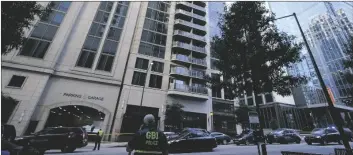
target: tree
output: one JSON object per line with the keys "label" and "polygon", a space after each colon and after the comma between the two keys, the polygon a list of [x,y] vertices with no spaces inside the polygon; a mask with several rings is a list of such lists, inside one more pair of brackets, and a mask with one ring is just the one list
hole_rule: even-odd
{"label": "tree", "polygon": [[[242,96],[245,94],[257,96],[258,94],[265,93],[276,92],[282,96],[291,95],[291,88],[296,87],[306,82],[306,77],[302,76],[286,75],[285,68],[290,68],[292,63],[293,64],[301,61],[300,52],[302,48],[302,43],[295,42],[295,37],[284,32],[279,31],[276,26],[271,22],[275,19],[275,15],[269,12],[265,7],[263,2],[251,2],[239,1],[232,4],[228,10],[226,9],[219,24],[221,31],[221,35],[213,38],[216,56],[220,61],[216,62],[215,64],[224,80],[219,82],[215,79],[211,78],[209,83],[213,86],[218,86],[227,90],[233,97]],[[263,118],[259,116],[260,124],[260,130],[262,130],[264,122]],[[256,102],[256,110],[259,115],[259,103]]]}
{"label": "tree", "polygon": [[248,106],[244,104],[239,104],[241,105],[237,108],[236,108],[235,112],[236,118],[237,123],[240,123],[243,129],[246,128],[249,123],[249,112],[255,110],[253,109]]}
{"label": "tree", "polygon": [[[345,52],[347,55],[346,61],[345,59],[344,62],[344,66],[346,70],[345,75],[345,76],[347,80],[350,85],[353,86],[353,75],[352,70],[353,72],[353,35],[352,37],[351,35],[350,40],[346,45]],[[350,91],[349,92],[351,99],[349,100],[347,100],[349,105],[350,104],[353,105],[353,88],[351,87]]]}
{"label": "tree", "polygon": [[181,109],[185,107],[181,104],[174,102],[172,104],[168,104],[166,107],[166,115],[165,113],[166,119],[166,124],[168,124],[172,125],[172,126],[175,130],[176,128],[181,129],[181,126],[180,126],[183,120],[184,112],[184,111],[185,110]]}
{"label": "tree", "polygon": [[1,15],[2,25],[1,29],[2,37],[2,49],[1,54],[5,54],[9,52],[13,49],[18,49],[22,46],[26,39],[24,36],[24,30],[29,28],[31,26],[31,22],[38,16],[42,18],[47,16],[50,12],[51,5],[45,8],[41,6],[41,5],[34,1],[5,1],[1,3]]}

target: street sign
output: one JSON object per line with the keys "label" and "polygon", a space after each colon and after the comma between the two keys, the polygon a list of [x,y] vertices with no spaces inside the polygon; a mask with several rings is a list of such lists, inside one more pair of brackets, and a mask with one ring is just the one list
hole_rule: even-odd
{"label": "street sign", "polygon": [[330,88],[328,87],[327,86],[327,90],[330,98],[333,104],[335,104],[335,101],[334,96]]}
{"label": "street sign", "polygon": [[249,115],[249,123],[255,123],[253,124],[259,123],[259,119],[257,115]]}

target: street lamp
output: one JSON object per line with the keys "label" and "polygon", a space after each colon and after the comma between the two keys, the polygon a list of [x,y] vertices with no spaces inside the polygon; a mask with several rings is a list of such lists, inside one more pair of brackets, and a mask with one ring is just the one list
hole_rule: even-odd
{"label": "street lamp", "polygon": [[153,62],[151,62],[148,67],[146,73],[146,77],[144,79],[144,84],[142,90],[142,94],[140,103],[139,112],[142,116],[142,110],[141,112],[142,107],[143,97],[144,97],[144,93],[146,82],[147,77],[148,73],[151,68],[153,64]]}
{"label": "street lamp", "polygon": [[352,155],[352,151],[349,143],[347,139],[346,138],[344,131],[342,127],[343,123],[343,121],[340,115],[336,112],[334,111],[336,110],[330,97],[327,89],[322,77],[315,60],[312,53],[305,36],[300,24],[296,15],[296,13],[291,14],[293,15],[284,16],[273,20],[276,20],[281,19],[289,17],[294,16],[304,41],[306,47],[313,65],[318,78],[320,84],[324,93],[326,99],[328,103],[328,107],[330,111],[329,113],[333,119],[334,124],[337,126],[339,132],[344,145],[347,150],[347,154],[350,155]]}

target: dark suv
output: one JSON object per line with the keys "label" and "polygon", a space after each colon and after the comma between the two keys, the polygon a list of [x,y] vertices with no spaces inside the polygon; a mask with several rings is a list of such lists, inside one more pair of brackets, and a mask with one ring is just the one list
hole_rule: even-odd
{"label": "dark suv", "polygon": [[267,141],[269,144],[276,143],[284,144],[289,143],[294,143],[294,142],[298,144],[301,142],[301,138],[299,134],[296,130],[292,129],[278,129],[271,132],[266,136]]}
{"label": "dark suv", "polygon": [[15,143],[19,145],[24,146],[29,145],[39,150],[44,153],[47,150],[55,149],[59,149],[63,152],[67,153],[72,152],[77,148],[83,147],[87,145],[87,139],[88,137],[86,132],[84,129],[77,127],[55,127],[53,128],[47,128],[43,130],[33,134],[26,136],[18,137],[15,139]]}

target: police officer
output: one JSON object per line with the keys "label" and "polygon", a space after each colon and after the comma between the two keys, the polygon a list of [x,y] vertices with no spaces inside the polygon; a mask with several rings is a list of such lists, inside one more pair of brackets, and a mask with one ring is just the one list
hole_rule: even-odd
{"label": "police officer", "polygon": [[97,133],[95,141],[95,146],[93,150],[93,151],[96,150],[98,144],[98,150],[100,150],[100,144],[103,136],[103,132],[101,128]]}
{"label": "police officer", "polygon": [[133,138],[128,144],[127,151],[131,153],[134,149],[135,151],[134,155],[160,155],[158,154],[164,155],[168,155],[168,144],[167,139],[163,132],[159,131],[156,127],[155,117],[151,114],[149,114],[144,117],[143,122],[144,123],[141,130],[140,130],[135,134]]}

